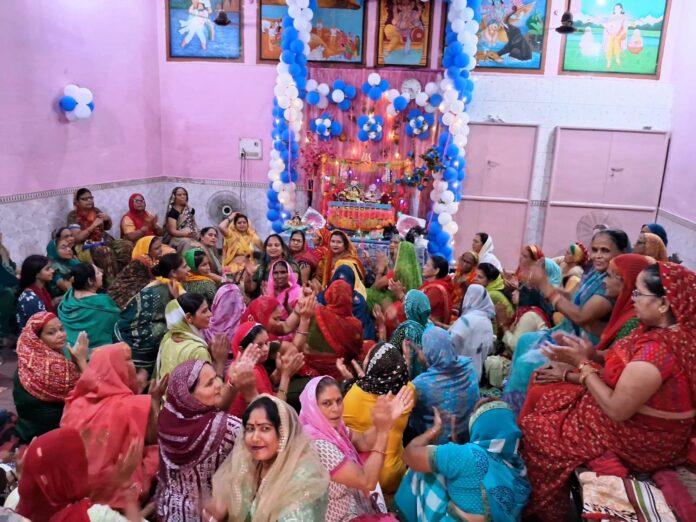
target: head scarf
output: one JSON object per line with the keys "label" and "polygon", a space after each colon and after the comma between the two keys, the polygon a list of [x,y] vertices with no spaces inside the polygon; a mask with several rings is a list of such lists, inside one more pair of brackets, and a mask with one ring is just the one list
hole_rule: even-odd
{"label": "head scarf", "polygon": [[363,330],[361,321],[352,315],[352,292],[348,282],[341,280],[335,280],[329,287],[324,295],[327,305],[317,307],[315,314],[317,324],[324,338],[338,356],[344,357],[348,356],[352,358],[358,354],[362,348]]}
{"label": "head scarf", "polygon": [[158,420],[158,437],[161,457],[166,467],[175,469],[195,466],[217,450],[225,435],[227,422],[225,413],[213,406],[207,406],[199,402],[192,394],[203,368],[208,363],[201,360],[189,360],[177,366],[171,373],[167,389],[167,398]]}
{"label": "head scarf", "polygon": [[468,288],[463,300],[461,310],[460,316],[464,316],[471,313],[482,315],[489,319],[495,318],[495,308],[491,299],[486,290],[483,286],[476,284],[471,284]]}
{"label": "head scarf", "polygon": [[569,250],[573,258],[574,263],[582,267],[586,264],[589,258],[589,254],[584,244],[580,242],[577,242],[570,245]]}
{"label": "head scarf", "polygon": [[[78,205],[77,190],[73,197],[75,216],[76,223],[79,225],[81,230],[85,230],[89,228],[96,219],[99,210],[94,206],[90,209],[83,209]],[[89,235],[88,239],[94,241],[101,241],[103,237],[104,231],[103,225],[95,228]]]}
{"label": "head scarf", "polygon": [[560,266],[552,259],[548,258],[544,258],[544,265],[547,277],[552,286],[559,287],[562,283],[562,272]]}
{"label": "head scarf", "polygon": [[[78,429],[85,440],[89,471],[87,479],[97,493],[91,499],[96,503],[107,504],[113,508],[123,508],[134,487],[147,492],[158,467],[157,446],[145,446],[146,431],[151,408],[151,397],[147,394],[140,394],[134,366],[131,361],[131,349],[126,343],[119,343],[98,348],[93,351],[88,365],[65,402],[65,407],[60,427]],[[121,461],[134,441],[143,449],[143,458],[128,482],[115,487],[109,483]]]}
{"label": "head scarf", "polygon": [[363,391],[376,395],[385,395],[389,393],[396,394],[404,386],[408,383],[409,377],[406,362],[400,350],[393,345],[387,342],[376,345],[372,350],[365,371],[365,376],[357,379],[354,383],[358,385]]}
{"label": "head scarf", "polygon": [[146,264],[150,267],[152,267],[154,260],[150,257],[149,252],[151,244],[155,238],[154,234],[140,238],[135,244],[131,256],[132,260],[138,260]]}
{"label": "head scarf", "polygon": [[423,336],[423,349],[426,360],[428,364],[428,373],[432,370],[444,374],[454,373],[458,366],[459,361],[454,351],[451,337],[447,331],[439,327],[434,326],[426,331]]}
{"label": "head scarf", "polygon": [[240,321],[242,322],[253,321],[264,325],[264,327],[269,328],[270,319],[273,313],[279,305],[275,297],[267,296],[261,296],[251,301],[246,309],[242,314]]}
{"label": "head scarf", "polygon": [[394,278],[402,284],[406,292],[420,287],[422,283],[421,268],[418,262],[414,244],[407,241],[402,241],[399,245],[394,271]]}
{"label": "head scarf", "polygon": [[[147,212],[144,210],[139,211],[135,209],[134,200],[138,198],[144,201],[145,199],[143,195],[138,193],[134,193],[129,197],[128,204],[129,210],[126,215],[130,218],[134,225],[136,230],[140,230],[145,224],[145,221],[147,217]],[[148,232],[152,233],[151,227],[150,229],[149,227]]]}
{"label": "head scarf", "polygon": [[50,321],[56,318],[55,314],[46,311],[36,313],[30,317],[17,342],[18,374],[21,385],[32,396],[42,401],[51,402],[63,402],[76,384],[80,376],[77,366],[66,359],[62,353],[53,350],[40,339],[39,334],[43,327]]}
{"label": "head scarf", "polygon": [[644,224],[643,227],[647,227],[650,231],[652,233],[660,237],[660,238],[665,246],[665,248],[668,244],[668,238],[666,230],[660,224],[654,223],[649,224]]}
{"label": "head scarf", "polygon": [[[213,477],[213,486],[214,496],[226,499],[230,520],[258,522],[281,519],[282,514],[320,501],[326,497],[329,484],[329,477],[315,453],[310,441],[303,433],[296,413],[288,404],[272,396],[263,394],[276,405],[280,418],[278,454],[264,478],[260,479],[261,465],[255,461],[245,442],[236,444],[230,457],[225,460]],[[253,503],[255,507],[254,517],[250,516]]]}
{"label": "head scarf", "polygon": [[664,262],[668,261],[668,255],[666,247],[663,241],[657,234],[651,233],[643,233],[645,240],[645,255],[652,257],[657,261]]}
{"label": "head scarf", "polygon": [[[426,295],[422,292],[418,290],[410,290],[406,295],[404,299],[404,310],[407,320],[401,323],[396,329],[391,336],[390,343],[402,350],[404,340],[408,340],[420,347],[422,344],[422,336],[426,328],[430,323],[430,314],[431,312],[430,303]],[[411,362],[411,374],[414,376],[425,370],[417,360],[416,350],[412,350]]]}
{"label": "head scarf", "polygon": [[197,248],[191,249],[185,251],[182,256],[187,265],[191,270],[187,276],[186,282],[207,281],[213,282],[213,280],[208,276],[200,274],[196,265],[195,261],[195,257],[197,253],[203,253],[207,257],[208,254],[201,248]]}
{"label": "head scarf", "polygon": [[596,347],[597,350],[604,350],[608,348],[627,321],[637,316],[636,315],[632,298],[632,294],[636,287],[636,281],[641,271],[654,263],[650,259],[645,256],[637,254],[622,254],[612,259],[610,265],[619,275],[623,281],[623,285],[620,293],[617,297],[608,323],[602,333],[599,344]]}
{"label": "head scarf", "polygon": [[[58,275],[58,273],[64,275],[69,275],[72,268],[81,262],[74,256],[67,260],[60,257],[58,253],[56,240],[53,240],[48,243],[46,251],[47,252],[47,256],[52,262],[52,266]],[[57,279],[55,275],[54,275],[54,283]]]}
{"label": "head scarf", "polygon": [[[337,270],[342,267],[349,267],[354,274],[354,280],[353,287],[354,291],[358,292],[363,298],[367,298],[367,290],[363,282],[359,269],[360,267],[353,260],[343,259],[337,261],[334,266],[334,269]],[[333,275],[332,278],[333,281]]]}
{"label": "head scarf", "polygon": [[[287,300],[288,304],[292,307],[296,304],[300,297],[302,292],[302,288],[298,283],[298,278],[289,262],[283,259],[273,262],[270,269],[267,284],[266,295],[276,298],[277,302],[281,305]],[[278,264],[285,264],[288,274],[288,287],[282,290],[276,295],[275,285],[273,275],[273,268]]]}
{"label": "head scarf", "polygon": [[222,285],[216,293],[211,308],[212,316],[207,329],[203,330],[203,334],[206,341],[210,343],[215,335],[224,334],[231,341],[235,330],[239,324],[244,310],[244,303],[242,293],[237,285],[231,283]]}
{"label": "head scarf", "polygon": [[[353,266],[342,264],[339,267],[339,262],[330,282],[332,283],[337,280],[343,280],[348,283],[353,291],[352,311],[354,316],[360,320],[363,326],[363,332],[365,340],[374,340],[376,336],[374,324],[365,299],[360,293],[356,291],[355,285],[357,276]],[[327,304],[323,292],[317,296],[317,301],[321,304]]]}
{"label": "head scarf", "polygon": [[335,263],[333,251],[329,247],[330,237],[334,235],[339,235],[343,238],[344,242],[347,246],[347,250],[342,254],[340,259],[349,260],[354,263],[359,274],[359,278],[364,280],[365,274],[365,270],[357,254],[357,251],[355,246],[344,232],[340,230],[332,230],[329,235],[329,240],[326,245],[328,249],[324,259],[325,260],[324,267],[323,282],[324,286],[328,286]]}
{"label": "head scarf", "polygon": [[474,284],[469,286],[463,300],[460,317],[455,321],[449,329],[449,333],[452,337],[452,343],[456,354],[468,356],[471,360],[478,377],[477,382],[483,374],[485,358],[492,353],[494,339],[492,321],[495,317],[495,308],[492,300],[485,288],[478,284]]}
{"label": "head scarf", "polygon": [[329,251],[329,247],[330,239],[331,232],[327,228],[323,227],[315,231],[321,237],[321,243],[315,246],[314,251],[318,259],[320,260],[324,259],[327,255]]}
{"label": "head scarf", "polygon": [[488,237],[478,254],[479,264],[484,263],[489,263],[496,267],[500,271],[502,271],[502,266],[499,260],[494,254],[494,246],[492,236],[488,234]]}
{"label": "head scarf", "polygon": [[[234,359],[248,346],[241,344],[252,329],[257,326],[264,326],[259,323],[250,321],[241,323],[231,342],[231,351]],[[254,367],[254,373],[257,393],[261,394],[264,393],[273,394],[273,385],[269,377],[268,372],[262,362],[257,362]],[[228,412],[238,417],[242,417],[248,404],[241,393],[238,392]]]}
{"label": "head scarf", "polygon": [[331,443],[337,447],[346,458],[355,463],[360,464],[363,462],[351,441],[350,432],[342,420],[336,429],[332,426],[321,411],[317,401],[317,388],[320,382],[325,378],[332,378],[328,376],[319,376],[312,379],[308,382],[300,396],[301,409],[299,416],[299,421],[305,433],[313,440],[324,440]]}
{"label": "head scarf", "polygon": [[26,451],[22,476],[18,487],[20,499],[16,512],[36,522],[46,521],[55,522],[89,522],[88,510],[92,504],[90,500],[90,483],[86,478],[88,470],[88,463],[84,444],[79,432],[70,428],[59,428],[40,436],[31,443]]}
{"label": "head scarf", "polygon": [[186,339],[202,343],[206,346],[208,345],[203,338],[202,333],[192,325],[185,321],[186,313],[176,299],[172,299],[167,305],[165,309],[165,317],[168,330],[161,342],[162,346],[173,337],[172,336],[177,335]]}
{"label": "head scarf", "polygon": [[107,292],[113,299],[119,308],[123,310],[132,298],[153,280],[153,276],[148,265],[139,259],[130,262],[116,277],[116,278],[109,286]]}
{"label": "head scarf", "polygon": [[461,277],[465,277],[465,282],[467,285],[472,284],[476,276],[476,268],[479,262],[479,255],[472,251],[465,251],[460,257],[460,259],[467,254],[471,255],[474,258],[475,262],[472,268],[468,273],[464,274],[460,269],[458,263],[455,273],[455,280],[459,280]]}

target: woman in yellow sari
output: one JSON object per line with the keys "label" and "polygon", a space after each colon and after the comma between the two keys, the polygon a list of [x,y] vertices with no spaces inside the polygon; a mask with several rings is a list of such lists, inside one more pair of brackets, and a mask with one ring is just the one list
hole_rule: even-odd
{"label": "woman in yellow sari", "polygon": [[239,212],[235,212],[230,216],[226,218],[219,224],[219,228],[224,238],[223,249],[223,267],[224,271],[235,274],[243,270],[248,260],[250,260],[255,249],[261,251],[262,249],[262,244],[260,239],[248,220],[247,216]]}

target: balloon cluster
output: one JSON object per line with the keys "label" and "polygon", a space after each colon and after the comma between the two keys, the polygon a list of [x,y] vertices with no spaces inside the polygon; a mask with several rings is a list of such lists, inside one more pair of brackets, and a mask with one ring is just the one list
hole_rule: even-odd
{"label": "balloon cluster", "polygon": [[381,116],[368,115],[361,115],[357,121],[359,129],[357,137],[362,142],[372,141],[377,142],[382,141],[384,121]]}
{"label": "balloon cluster", "polygon": [[325,113],[323,115],[315,119],[310,122],[310,130],[318,135],[321,140],[327,141],[331,139],[331,137],[340,135],[342,131],[342,126],[339,121],[334,121],[329,114]]}
{"label": "balloon cluster", "polygon": [[280,62],[277,66],[277,75],[274,93],[272,144],[268,175],[270,182],[267,193],[268,205],[267,217],[275,232],[282,232],[284,221],[289,218],[296,205],[296,196],[295,192],[298,175],[293,165],[299,153],[298,134],[302,128],[304,103],[301,99],[305,94],[308,81],[307,58],[310,38],[311,22],[316,4],[316,0],[310,5],[310,0],[286,0],[288,10],[283,19]]}
{"label": "balloon cluster", "polygon": [[433,189],[430,195],[433,205],[428,232],[428,249],[430,254],[442,256],[451,261],[453,252],[451,241],[459,228],[452,215],[456,214],[461,198],[461,184],[464,179],[466,166],[464,148],[467,144],[469,131],[469,117],[464,111],[471,100],[473,89],[473,83],[470,78],[470,72],[476,65],[475,55],[478,40],[476,34],[479,27],[476,17],[480,15],[480,0],[450,0],[448,10],[446,30],[446,46],[443,56],[443,65],[445,69],[445,78],[440,82],[439,89],[429,94],[428,104],[438,107],[444,129],[439,138],[437,148],[441,159],[442,169],[434,175]]}
{"label": "balloon cluster", "polygon": [[433,113],[437,111],[442,100],[442,97],[439,92],[439,84],[432,82],[428,82],[425,86],[424,90],[416,95],[415,100],[416,105],[424,108],[426,112]]}
{"label": "balloon cluster", "polygon": [[367,81],[363,83],[361,89],[364,94],[369,97],[372,101],[376,102],[380,100],[385,92],[389,89],[390,84],[386,79],[382,79],[379,73],[373,72],[368,75]]}
{"label": "balloon cluster", "polygon": [[430,128],[434,123],[434,116],[428,113],[424,113],[418,109],[412,109],[408,115],[408,122],[406,128],[406,134],[410,137],[416,137],[422,140],[428,139],[430,136]]}
{"label": "balloon cluster", "polygon": [[338,105],[339,109],[346,111],[350,109],[351,101],[357,96],[357,91],[355,87],[347,84],[342,80],[339,79],[334,81],[332,90],[330,94],[330,101]]}
{"label": "balloon cluster", "polygon": [[386,94],[387,99],[390,103],[386,109],[387,113],[392,116],[396,116],[400,112],[404,111],[407,107],[411,100],[410,94],[407,92],[399,93],[398,89],[389,89]]}
{"label": "balloon cluster", "polygon": [[329,104],[329,100],[328,96],[331,91],[327,83],[319,83],[313,79],[308,79],[306,86],[307,93],[306,98],[307,105],[316,106],[320,109],[326,109]]}
{"label": "balloon cluster", "polygon": [[95,107],[93,99],[93,94],[88,88],[81,88],[73,83],[64,88],[64,95],[59,99],[59,104],[69,122],[75,121],[79,119],[88,119],[91,115]]}

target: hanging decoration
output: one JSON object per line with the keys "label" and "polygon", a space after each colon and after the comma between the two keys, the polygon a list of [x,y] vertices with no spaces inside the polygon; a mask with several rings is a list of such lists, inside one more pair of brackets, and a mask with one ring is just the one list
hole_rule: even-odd
{"label": "hanging decoration", "polygon": [[430,128],[434,123],[435,118],[432,114],[426,113],[418,109],[412,109],[408,115],[408,122],[406,128],[406,134],[410,137],[415,137],[422,140],[428,139],[430,136]]}
{"label": "hanging decoration", "polygon": [[449,0],[446,30],[446,45],[443,57],[443,65],[445,69],[445,78],[440,82],[439,89],[440,94],[427,85],[425,92],[431,91],[427,104],[438,107],[440,113],[443,130],[439,137],[437,149],[442,164],[441,171],[434,174],[433,189],[430,196],[434,206],[429,216],[428,239],[428,250],[431,255],[440,255],[451,261],[453,253],[452,239],[458,230],[458,224],[452,219],[458,210],[461,197],[461,184],[464,179],[466,162],[464,148],[467,143],[469,131],[469,116],[464,112],[472,97],[473,83],[470,78],[470,72],[476,65],[475,55],[478,40],[477,35],[479,24],[476,18],[480,12],[480,0]]}
{"label": "hanging decoration", "polygon": [[333,120],[331,116],[327,113],[324,113],[323,115],[315,119],[310,122],[310,130],[318,135],[319,139],[326,141],[330,140],[332,137],[341,135],[342,125],[337,121]]}
{"label": "hanging decoration", "polygon": [[329,86],[325,83],[319,84],[315,79],[308,79],[306,86],[306,101],[308,105],[316,106],[320,109],[325,109],[329,106],[329,101],[328,97],[330,90]]}
{"label": "hanging decoration", "polygon": [[82,120],[90,118],[95,107],[93,99],[93,93],[88,89],[71,83],[64,88],[64,94],[59,100],[59,106],[64,112],[66,119],[71,122],[78,120]]}
{"label": "hanging decoration", "polygon": [[357,121],[358,126],[360,129],[358,133],[358,139],[363,142],[372,141],[377,142],[382,141],[384,121],[381,116],[369,115],[361,115]]}
{"label": "hanging decoration", "polygon": [[338,79],[333,83],[333,87],[330,96],[330,101],[338,106],[342,111],[346,111],[350,109],[352,100],[357,96],[357,90],[354,86],[346,84],[343,80]]}
{"label": "hanging decoration", "polygon": [[379,101],[390,86],[389,82],[385,79],[382,79],[378,73],[373,72],[368,75],[367,81],[363,83],[361,89],[363,93],[375,102]]}

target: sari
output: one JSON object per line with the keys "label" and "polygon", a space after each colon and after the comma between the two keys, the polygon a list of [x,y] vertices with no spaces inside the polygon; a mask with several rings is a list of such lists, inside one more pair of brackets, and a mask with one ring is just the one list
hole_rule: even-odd
{"label": "sari", "polygon": [[668,238],[667,233],[663,226],[659,224],[655,223],[649,224],[644,224],[642,228],[647,227],[650,232],[658,236],[662,241],[666,248],[668,244]]}
{"label": "sari", "polygon": [[516,350],[519,339],[523,334],[531,332],[536,332],[547,329],[551,327],[551,318],[553,314],[553,307],[544,297],[540,291],[525,284],[519,285],[519,300],[513,323],[510,329],[505,331],[501,340],[509,351],[513,352]]}
{"label": "sari", "polygon": [[451,320],[452,310],[453,305],[452,296],[454,292],[454,286],[452,280],[448,275],[443,278],[438,278],[430,281],[426,281],[419,289],[428,297],[431,307],[431,315],[432,319],[441,323],[449,325]]}
{"label": "sari", "polygon": [[486,263],[492,264],[494,266],[501,272],[503,271],[502,264],[494,254],[494,246],[492,236],[489,235],[486,241],[483,245],[480,251],[478,252],[479,264]]}
{"label": "sari", "polygon": [[[121,237],[124,238],[126,234],[141,230],[145,225],[148,218],[152,219],[153,215],[145,210],[136,210],[134,204],[134,200],[138,198],[145,200],[143,194],[135,193],[128,198],[128,212],[122,217],[120,225]],[[156,236],[156,229],[150,224],[144,232],[144,236]]]}
{"label": "sari", "polygon": [[[560,324],[548,330],[541,332],[532,332],[524,334],[519,338],[513,357],[512,369],[504,389],[503,398],[517,414],[523,406],[532,373],[538,368],[547,362],[546,357],[541,354],[540,349],[542,343],[552,339],[551,335],[556,332],[565,332],[579,336],[586,334],[592,343],[596,344],[599,339],[587,331],[575,325],[565,317]],[[583,281],[573,297],[573,304],[581,308],[594,296],[605,296],[604,280],[607,273],[592,270],[583,276]]]}
{"label": "sari", "polygon": [[300,278],[300,270],[298,265],[287,256],[283,255],[279,260],[272,261],[266,255],[258,266],[252,278],[257,286],[256,288],[249,297],[255,299],[262,295],[262,283],[266,283],[271,275],[271,266],[276,262],[280,260],[285,260],[290,266],[295,275]]}
{"label": "sari", "polygon": [[117,276],[107,291],[107,295],[111,296],[119,309],[124,310],[126,306],[133,297],[153,280],[153,276],[150,270],[149,265],[139,260],[135,260],[130,262]]}
{"label": "sari", "polygon": [[190,360],[200,360],[205,362],[212,363],[212,359],[206,342],[201,332],[185,320],[185,312],[175,298],[167,304],[165,313],[168,330],[162,338],[157,356],[156,371],[157,380],[170,373],[179,365]]}
{"label": "sari", "polygon": [[215,408],[201,403],[193,396],[193,390],[206,363],[200,360],[190,360],[179,365],[171,372],[167,390],[167,397],[158,419],[158,439],[160,455],[159,476],[157,491],[157,514],[160,520],[175,520],[179,522],[199,522],[201,513],[201,499],[211,495],[213,475],[230,453],[242,433],[242,427],[239,419]]}
{"label": "sari", "polygon": [[139,260],[151,268],[154,264],[154,260],[150,257],[149,252],[152,241],[156,238],[154,235],[146,235],[138,240],[135,244],[131,254],[131,260]]}
{"label": "sari", "polygon": [[70,392],[75,386],[80,376],[79,368],[59,352],[53,350],[40,339],[39,334],[42,328],[56,316],[49,312],[40,312],[31,317],[19,337],[17,345],[17,369],[13,384],[13,397],[17,410],[18,418],[15,430],[21,440],[26,441],[58,427],[64,408],[64,402]]}
{"label": "sari", "polygon": [[6,247],[0,242],[0,346],[3,339],[9,340],[15,330],[16,302],[16,289],[19,282],[15,272],[16,268],[16,264],[12,261],[10,254]]}
{"label": "sari", "polygon": [[242,317],[242,314],[245,308],[242,292],[236,284],[229,283],[222,285],[215,295],[211,308],[212,315],[209,324],[208,328],[203,330],[203,335],[206,342],[210,343],[215,335],[223,334],[231,341]]}
{"label": "sari", "polygon": [[403,351],[403,342],[408,339],[412,345],[411,350],[410,373],[411,377],[415,377],[425,370],[417,358],[416,348],[422,347],[422,337],[426,328],[433,325],[430,321],[430,303],[426,295],[422,292],[418,290],[410,290],[405,296],[403,304],[406,320],[399,325],[391,336],[390,343]]}
{"label": "sari", "polygon": [[362,349],[363,331],[361,321],[352,315],[352,292],[348,282],[339,279],[332,283],[324,294],[326,305],[319,305],[316,310],[314,319],[310,322],[309,335],[307,341],[309,351],[304,353],[307,366],[316,371],[320,375],[325,374],[340,379],[340,374],[336,368],[336,359],[343,359],[347,363],[358,357]]}
{"label": "sari", "polygon": [[137,293],[127,304],[114,328],[114,340],[125,342],[131,347],[133,362],[138,369],[145,368],[151,376],[154,368],[161,341],[167,329],[165,314],[165,308],[170,299],[169,288],[164,284],[154,282],[149,284]]}
{"label": "sari", "polygon": [[[415,392],[414,385],[408,381],[408,372],[404,358],[400,350],[388,343],[382,343],[371,350],[364,377],[354,381],[345,392],[344,402],[343,421],[350,430],[364,432],[374,427],[371,412],[379,397],[390,393],[396,395],[403,386],[408,386]],[[378,481],[384,495],[394,495],[406,471],[406,467],[403,461],[403,436],[413,408],[407,410],[397,419],[389,432],[382,470]]]}
{"label": "sari", "polygon": [[[67,342],[72,346],[76,343],[79,333],[85,330],[89,340],[88,357],[96,347],[113,343],[114,328],[120,317],[120,310],[111,297],[106,294],[98,294],[87,296],[77,299],[74,294],[72,287],[66,293],[58,306],[58,316],[63,324],[67,335]],[[68,351],[66,357],[70,356]]]}
{"label": "sari", "polygon": [[[128,498],[134,491],[140,495],[147,494],[158,466],[157,445],[146,445],[145,441],[151,406],[151,396],[137,394],[138,386],[135,370],[130,360],[130,350],[126,344],[121,343],[98,348],[92,355],[90,362],[67,399],[60,427],[77,429],[85,441],[88,464],[88,475],[87,479],[95,492],[91,499],[96,503],[107,504],[113,508],[124,508]],[[142,448],[142,460],[130,478],[122,484],[112,484],[111,479],[115,474],[124,456],[134,441]]]}
{"label": "sari", "polygon": [[664,262],[668,261],[668,253],[665,244],[659,236],[653,233],[644,233],[643,235],[645,239],[645,249],[644,254],[653,258],[659,262]]}
{"label": "sari", "polygon": [[348,246],[347,250],[341,254],[340,258],[335,258],[333,251],[329,248],[324,258],[324,262],[322,284],[324,288],[328,288],[333,271],[335,270],[337,261],[341,260],[353,266],[358,274],[358,279],[364,282],[365,276],[365,270],[358,256],[356,248],[345,233],[339,230],[332,230],[329,237],[335,235],[340,235]]}
{"label": "sari", "polygon": [[231,222],[228,227],[228,234],[224,237],[223,246],[222,264],[225,272],[236,273],[245,269],[245,262],[251,260],[255,249],[261,250],[262,246],[261,240],[256,232],[249,223],[247,230],[243,233],[239,232]]}
{"label": "sari", "polygon": [[255,322],[263,325],[267,330],[269,334],[269,340],[273,341],[280,340],[291,340],[294,334],[289,334],[285,336],[279,336],[272,333],[270,329],[270,320],[273,314],[279,305],[276,299],[270,296],[261,296],[251,301],[246,309],[242,313],[239,323],[250,322]]}
{"label": "sari", "polygon": [[428,366],[427,370],[413,380],[417,393],[417,401],[409,423],[414,435],[420,435],[433,426],[433,407],[437,407],[445,419],[453,417],[456,419],[456,433],[452,433],[451,422],[443,422],[443,430],[436,444],[445,444],[455,436],[460,440],[468,434],[468,419],[480,397],[477,374],[470,358],[456,355],[454,350],[453,339],[447,331],[438,327],[431,327],[423,334],[423,350]]}
{"label": "sari", "polygon": [[54,269],[54,275],[50,285],[50,292],[53,297],[63,294],[63,292],[57,287],[57,283],[62,279],[70,280],[72,269],[81,262],[74,257],[68,260],[61,258],[58,253],[56,241],[53,240],[48,243],[46,251],[47,257],[51,260],[51,264]]}
{"label": "sari", "polygon": [[[337,280],[344,280],[351,286],[353,295],[352,310],[353,316],[359,319],[363,327],[363,336],[364,340],[376,340],[376,332],[373,320],[367,307],[366,299],[360,293],[356,291],[355,286],[356,277],[355,272],[350,266],[342,265],[337,268],[332,277],[331,283]],[[325,305],[326,301],[323,291],[316,297],[319,304]]]}
{"label": "sari", "polygon": [[[505,288],[505,283],[501,273],[495,280],[488,283],[486,289],[494,305],[494,308],[500,306],[504,308],[508,317],[512,317],[515,313],[515,309],[510,300],[503,292]],[[497,336],[498,330],[498,326],[494,316],[493,321],[494,332]]]}
{"label": "sari", "polygon": [[[179,213],[173,206],[175,195],[171,194],[165,219],[172,218],[176,220],[176,230],[179,231],[188,227],[197,238],[199,235],[199,230],[195,218],[195,210],[186,205]],[[187,249],[194,245],[198,245],[198,242],[186,237],[173,237],[167,232],[165,226],[165,233],[163,237],[163,243],[167,244],[179,252]]]}
{"label": "sari", "polygon": [[484,361],[492,353],[494,346],[494,335],[491,321],[495,318],[495,310],[492,300],[482,285],[472,284],[468,288],[463,300],[460,317],[456,320],[448,330],[452,340],[452,347],[455,355],[469,358],[477,377],[476,382],[480,381],[483,374]]}
{"label": "sari", "polygon": [[[407,241],[400,241],[393,270],[387,272],[386,277],[397,281],[401,283],[405,292],[419,288],[422,283],[421,269],[414,244]],[[391,312],[386,314],[388,333],[392,333],[398,325],[405,320],[402,303],[396,299],[393,293],[387,289],[382,290],[372,287],[367,290],[367,302],[371,311],[375,304],[379,304],[385,312],[391,307]]]}
{"label": "sari", "polygon": [[[568,479],[578,466],[602,456],[609,451],[615,453],[630,472],[649,472],[684,462],[694,427],[694,418],[670,419],[637,413],[625,421],[613,421],[602,409],[589,391],[581,385],[564,384],[566,386],[549,386],[547,392],[537,400],[533,410],[520,419],[520,426],[524,435],[522,454],[528,467],[529,476],[533,489],[529,512],[544,521],[561,520],[568,508]],[[641,325],[627,337],[615,342],[605,356],[605,371],[600,376],[609,387],[615,388],[626,366],[633,361],[649,362],[661,372],[662,386],[644,405],[664,412],[676,413],[693,411],[696,400],[696,304],[693,297],[696,292],[696,274],[684,267],[671,263],[659,263],[660,275],[676,324],[667,328],[651,328]]]}
{"label": "sari", "polygon": [[[287,318],[287,308],[294,308],[302,294],[302,288],[298,283],[298,276],[292,269],[292,267],[288,261],[282,259],[272,264],[269,273],[265,295],[275,298],[279,306],[281,306],[285,312],[285,316],[283,319]],[[273,269],[277,263],[284,263],[288,272],[288,287],[279,291],[275,287],[273,276]]]}
{"label": "sari", "polygon": [[472,251],[466,251],[460,258],[465,254],[469,254],[474,257],[475,263],[470,272],[464,274],[458,264],[453,277],[453,285],[454,287],[452,296],[453,306],[453,310],[459,310],[465,293],[469,285],[473,284],[476,277],[476,267],[479,261],[479,257],[478,254]]}
{"label": "sari", "polygon": [[195,264],[195,256],[197,252],[205,253],[201,248],[194,248],[184,252],[183,257],[187,265],[191,270],[182,285],[187,292],[198,293],[204,296],[209,306],[211,306],[218,288],[216,283],[208,276],[197,273],[198,269]]}
{"label": "sari", "polygon": [[[318,454],[324,470],[331,476],[337,472],[346,461],[362,466],[363,461],[357,450],[351,442],[351,432],[342,420],[336,429],[332,426],[321,411],[317,402],[317,387],[319,383],[325,376],[320,376],[314,378],[308,383],[300,396],[301,407],[299,421],[303,430],[312,441],[312,445]],[[329,498],[326,515],[326,522],[339,522],[347,520],[352,520],[365,515],[375,515],[379,512],[373,507],[370,498],[363,491],[340,484],[332,480],[328,488]]]}
{"label": "sari", "polygon": [[329,479],[315,453],[309,440],[303,433],[296,413],[288,404],[272,396],[261,395],[272,400],[277,407],[280,419],[278,454],[264,478],[260,479],[261,465],[255,461],[246,443],[235,444],[234,449],[213,476],[213,495],[225,501],[230,522],[265,522],[271,520],[281,522],[323,522],[326,510]]}
{"label": "sari", "polygon": [[522,435],[514,419],[514,415],[507,404],[501,401],[485,403],[473,413],[469,421],[470,442],[462,445],[453,443],[437,446],[428,446],[430,473],[408,471],[395,497],[395,505],[408,522],[457,521],[462,519],[457,510],[470,514],[486,515],[486,519],[498,522],[512,522],[519,521],[530,494],[530,485],[526,475],[525,465],[517,451]]}

